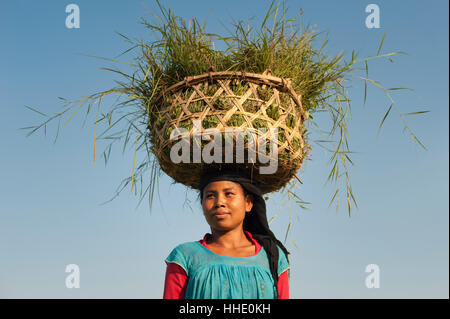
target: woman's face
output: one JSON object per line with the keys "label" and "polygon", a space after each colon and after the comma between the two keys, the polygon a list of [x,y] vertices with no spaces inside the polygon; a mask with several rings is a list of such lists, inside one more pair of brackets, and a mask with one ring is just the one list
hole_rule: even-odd
{"label": "woman's face", "polygon": [[242,226],[246,213],[252,209],[253,204],[251,195],[245,196],[242,186],[237,183],[229,181],[216,181],[210,183],[204,188],[203,193],[202,206],[205,217],[212,229],[223,231],[228,231]]}

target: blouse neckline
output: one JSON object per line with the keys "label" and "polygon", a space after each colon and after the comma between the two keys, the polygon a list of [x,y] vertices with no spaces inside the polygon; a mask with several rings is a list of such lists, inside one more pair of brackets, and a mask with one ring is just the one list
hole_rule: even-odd
{"label": "blouse neckline", "polygon": [[218,256],[228,258],[250,258],[258,256],[261,252],[262,251],[262,247],[253,237],[250,232],[246,231],[244,231],[244,233],[247,237],[255,246],[255,250],[256,250],[255,254],[248,256],[235,256],[221,255],[216,253],[209,249],[208,244],[207,246],[206,241],[207,237],[211,235],[212,234],[206,233],[204,236],[202,240],[195,242],[197,243],[210,253],[215,255]]}

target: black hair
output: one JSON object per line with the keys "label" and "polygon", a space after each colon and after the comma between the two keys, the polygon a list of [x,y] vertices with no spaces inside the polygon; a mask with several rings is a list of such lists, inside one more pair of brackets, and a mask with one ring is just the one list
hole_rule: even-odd
{"label": "black hair", "polygon": [[265,201],[256,182],[246,177],[241,173],[225,171],[220,171],[203,175],[201,179],[199,189],[200,193],[199,195],[201,201],[203,198],[203,190],[208,184],[214,181],[232,181],[241,185],[244,192],[244,196],[252,195],[253,199],[253,206],[251,211],[245,215],[243,229],[250,232],[255,239],[262,245],[268,256],[270,269],[274,282],[276,294],[276,298],[278,298],[278,291],[277,287],[278,281],[278,265],[279,253],[278,246],[281,249],[287,258],[289,253],[283,244],[275,237],[274,233],[270,230],[267,219]]}

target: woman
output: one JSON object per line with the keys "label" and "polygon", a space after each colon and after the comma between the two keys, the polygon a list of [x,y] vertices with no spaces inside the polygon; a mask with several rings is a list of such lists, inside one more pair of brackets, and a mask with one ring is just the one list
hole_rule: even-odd
{"label": "woman", "polygon": [[211,234],[206,234],[202,240],[179,245],[172,251],[166,260],[167,266],[164,293],[164,299],[178,299],[182,298],[191,299],[258,299],[289,298],[289,263],[287,258],[288,252],[281,242],[277,240],[268,225],[265,202],[257,185],[241,174],[229,171],[220,171],[204,175],[200,182],[200,197],[205,218],[211,229]]}

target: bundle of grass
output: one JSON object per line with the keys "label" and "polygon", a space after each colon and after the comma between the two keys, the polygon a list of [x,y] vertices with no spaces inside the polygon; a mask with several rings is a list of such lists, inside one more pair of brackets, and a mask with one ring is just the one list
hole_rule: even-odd
{"label": "bundle of grass", "polygon": [[[266,171],[261,169],[267,160],[265,156],[249,157],[250,148],[258,144],[244,136],[245,155],[241,161],[234,157],[232,167],[251,176],[260,186],[264,193],[273,192],[287,185],[297,173],[309,150],[305,122],[311,114],[322,106],[327,97],[338,94],[339,83],[352,68],[353,60],[348,63],[342,63],[342,54],[330,60],[323,52],[314,49],[313,44],[316,33],[313,29],[304,29],[293,20],[286,19],[283,10],[281,18],[277,19],[280,7],[271,7],[259,29],[254,32],[241,22],[235,23],[235,34],[226,38],[205,33],[204,26],[194,19],[187,23],[163,8],[163,23],[155,25],[145,21],[146,27],[157,32],[160,40],[143,48],[144,63],[142,68],[151,74],[153,85],[151,89],[152,95],[147,101],[149,118],[149,130],[152,149],[161,168],[176,181],[197,189],[199,178],[206,170],[223,168],[222,163],[229,163],[222,152],[212,162],[194,161],[195,154],[189,154],[184,161],[174,161],[171,152],[176,142],[170,134],[180,128],[186,129],[189,140],[194,142],[194,120],[199,120],[202,129],[217,129],[226,141],[225,132],[229,129],[238,129],[249,132],[259,131],[269,137],[269,131],[275,132],[276,155],[269,152],[269,145],[258,150],[258,155],[269,153],[276,165],[276,170]],[[212,39],[225,42],[225,49],[221,51],[215,49]],[[236,139],[230,141],[234,150],[237,148]],[[200,140],[199,150],[208,146]],[[268,20],[273,22],[269,29]],[[335,118],[342,118],[342,113]]]}
{"label": "bundle of grass", "polygon": [[[265,165],[248,157],[251,140],[244,136],[246,155],[244,163],[234,160],[232,166],[256,179],[265,193],[286,189],[288,197],[304,208],[305,202],[291,190],[301,181],[296,175],[304,160],[308,158],[310,149],[309,130],[316,125],[313,115],[327,111],[333,124],[326,141],[335,145],[330,160],[332,168],[327,180],[337,181],[339,176],[345,176],[345,190],[349,213],[355,200],[350,184],[348,168],[351,163],[349,155],[347,124],[350,102],[345,83],[362,62],[366,76],[358,76],[365,84],[372,83],[383,90],[392,103],[382,120],[380,128],[393,106],[398,111],[414,141],[422,145],[412,132],[386,89],[368,77],[368,60],[374,58],[390,58],[397,53],[380,54],[383,39],[376,56],[358,60],[354,51],[346,62],[344,53],[331,56],[325,52],[327,41],[326,36],[319,48],[314,45],[320,33],[309,27],[304,28],[299,19],[287,19],[285,7],[271,5],[262,23],[255,29],[241,21],[233,23],[234,33],[226,37],[206,33],[204,25],[194,19],[188,22],[162,7],[158,2],[162,14],[152,24],[143,19],[143,23],[157,38],[149,43],[120,35],[133,45],[127,52],[139,50],[138,57],[130,65],[136,69],[131,75],[118,70],[108,69],[124,77],[126,82],[117,82],[119,86],[90,96],[82,100],[70,102],[65,110],[50,117],[39,126],[27,127],[34,132],[56,118],[61,118],[77,105],[79,106],[68,120],[84,105],[88,104],[87,116],[95,103],[99,104],[95,127],[102,122],[108,122],[107,128],[99,137],[112,140],[103,153],[106,164],[113,143],[124,138],[124,151],[135,131],[134,160],[138,150],[145,148],[145,160],[136,167],[134,161],[132,173],[119,187],[117,195],[131,182],[131,191],[139,175],[141,184],[141,200],[148,194],[150,206],[161,169],[178,182],[196,189],[200,173],[229,165],[222,155],[218,162],[207,163],[194,161],[193,147],[189,151],[189,160],[174,162],[170,152],[179,140],[173,139],[175,130],[184,129],[190,139],[194,139],[195,123],[199,123],[202,129],[217,129],[223,138],[227,128],[268,132],[275,127],[278,131],[275,140],[279,151],[277,155],[278,167],[276,173],[260,174],[260,168]],[[100,100],[111,94],[128,99],[113,106],[107,113],[100,111]],[[125,121],[128,125],[118,133],[105,136],[113,127]],[[126,113],[113,122],[112,116],[124,108]],[[142,177],[147,168],[151,168],[150,183]],[[330,201],[339,204],[338,188]],[[268,143],[259,153],[269,153]],[[207,141],[199,140],[200,148],[207,146]],[[338,135],[337,144],[330,139]],[[236,138],[230,143],[237,148]]]}

